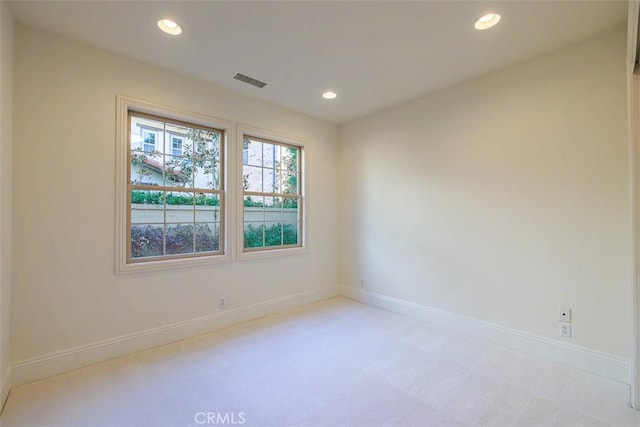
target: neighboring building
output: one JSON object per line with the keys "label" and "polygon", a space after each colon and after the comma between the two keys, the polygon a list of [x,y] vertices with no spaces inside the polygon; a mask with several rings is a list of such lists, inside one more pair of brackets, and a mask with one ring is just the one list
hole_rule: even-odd
{"label": "neighboring building", "polygon": [[[219,161],[219,150],[220,134],[181,126],[174,124],[136,116],[132,117],[130,132],[132,169],[131,167],[131,181],[136,184],[165,186],[189,188],[218,188],[220,180],[215,168],[207,168],[213,162]],[[200,156],[201,166],[194,165],[194,157]],[[204,149],[216,154],[203,157]],[[210,173],[207,169],[214,169]]]}
{"label": "neighboring building", "polygon": [[243,141],[243,152],[242,156],[243,170],[243,186],[245,191],[271,193],[291,193],[293,189],[287,187],[287,183],[291,182],[291,178],[297,176],[298,167],[295,155],[295,151],[285,146],[273,144],[262,140],[245,138]]}

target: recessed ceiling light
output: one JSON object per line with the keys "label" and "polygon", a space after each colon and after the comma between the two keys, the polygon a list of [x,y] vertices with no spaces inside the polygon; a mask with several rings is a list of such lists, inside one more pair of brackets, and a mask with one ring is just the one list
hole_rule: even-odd
{"label": "recessed ceiling light", "polygon": [[182,33],[182,28],[179,24],[174,21],[170,19],[165,19],[158,20],[157,24],[160,29],[164,32],[171,35],[178,35]]}
{"label": "recessed ceiling light", "polygon": [[338,96],[337,95],[335,92],[331,91],[327,91],[322,94],[322,96],[323,98],[328,99],[334,99]]}
{"label": "recessed ceiling light", "polygon": [[488,29],[496,25],[500,20],[500,15],[496,13],[487,13],[476,20],[474,27],[478,30],[483,30]]}

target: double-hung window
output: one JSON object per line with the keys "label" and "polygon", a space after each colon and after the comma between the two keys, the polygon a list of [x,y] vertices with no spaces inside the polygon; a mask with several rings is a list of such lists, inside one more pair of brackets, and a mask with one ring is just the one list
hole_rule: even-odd
{"label": "double-hung window", "polygon": [[245,133],[242,137],[243,151],[242,167],[243,203],[243,252],[255,252],[274,249],[283,249],[301,247],[303,242],[302,229],[303,224],[302,169],[302,147],[297,145],[264,138]]}

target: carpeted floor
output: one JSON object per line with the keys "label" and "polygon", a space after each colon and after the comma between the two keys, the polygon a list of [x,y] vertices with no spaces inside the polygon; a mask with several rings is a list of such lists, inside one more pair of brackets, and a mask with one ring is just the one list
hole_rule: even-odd
{"label": "carpeted floor", "polygon": [[16,388],[12,392],[2,417],[2,426],[193,426],[197,425],[302,426],[467,426],[485,425],[506,426],[534,425],[547,426],[640,426],[640,413],[629,408],[629,387],[624,385],[438,327],[341,298],[335,298],[289,312],[250,322],[204,336],[141,352]]}

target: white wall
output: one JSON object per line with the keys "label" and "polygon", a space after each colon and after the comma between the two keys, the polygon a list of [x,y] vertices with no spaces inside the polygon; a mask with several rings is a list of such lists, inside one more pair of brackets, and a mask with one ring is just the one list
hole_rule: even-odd
{"label": "white wall", "polygon": [[622,28],[612,33],[532,60],[340,127],[339,140],[342,233],[340,274],[342,284],[358,288],[363,278],[369,291],[558,340],[557,311],[560,306],[573,308],[573,338],[567,342],[628,359],[631,351],[630,272],[631,267],[629,177],[626,128],[625,32]]}
{"label": "white wall", "polygon": [[13,84],[12,80],[13,66],[13,20],[8,3],[1,1],[0,6],[0,405],[3,404],[9,387],[9,351],[10,329],[11,256],[12,208],[12,124],[13,120],[12,103]]}
{"label": "white wall", "polygon": [[[337,139],[337,127],[300,114],[254,100],[129,59],[17,24],[15,39],[14,255],[14,283],[12,297],[11,361],[17,362],[65,349],[216,313],[219,295],[226,296],[228,310],[268,300],[337,284],[337,245],[333,232],[337,224],[335,203]],[[255,261],[234,262],[205,267],[122,276],[114,276],[115,143],[116,93],[304,138],[308,149],[307,191],[308,195],[308,250],[306,254]]]}

